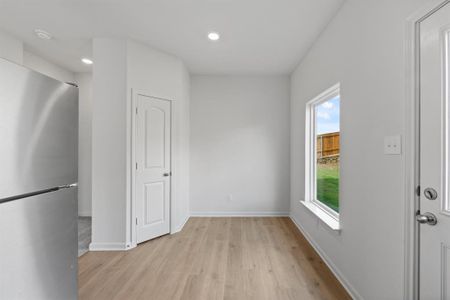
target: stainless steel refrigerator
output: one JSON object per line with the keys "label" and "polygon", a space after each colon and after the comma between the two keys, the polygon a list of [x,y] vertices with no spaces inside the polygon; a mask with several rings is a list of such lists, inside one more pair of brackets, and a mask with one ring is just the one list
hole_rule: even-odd
{"label": "stainless steel refrigerator", "polygon": [[0,299],[12,300],[17,299],[54,299],[61,300],[77,298],[77,196],[78,108],[78,89],[71,85],[63,83],[10,62],[0,59]]}

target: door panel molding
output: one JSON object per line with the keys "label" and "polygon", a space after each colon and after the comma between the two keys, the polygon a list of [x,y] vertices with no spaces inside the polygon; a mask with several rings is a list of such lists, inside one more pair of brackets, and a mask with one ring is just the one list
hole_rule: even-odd
{"label": "door panel molding", "polygon": [[[161,223],[165,221],[164,210],[165,212],[165,202],[163,202],[161,207],[157,207],[159,208],[153,212],[150,210],[148,201],[145,201],[144,210],[145,216],[144,214],[143,221],[144,221],[143,226],[152,225],[157,223]],[[145,199],[148,200],[151,196],[151,192],[159,192],[163,194],[162,197],[165,197],[165,190],[166,186],[164,181],[156,181],[154,182],[149,182],[144,185],[144,189]],[[160,190],[158,191],[152,190],[157,186]],[[159,216],[156,216],[155,213],[159,213]]]}
{"label": "door panel molding", "polygon": [[443,243],[441,245],[441,261],[443,262],[441,266],[441,299],[449,299],[450,283],[449,273],[450,271],[450,245],[447,245]]}
{"label": "door panel molding", "polygon": [[442,168],[441,172],[442,180],[442,185],[441,209],[441,213],[448,215],[450,215],[449,184],[450,177],[448,179],[449,169],[449,130],[449,94],[448,87],[450,82],[449,73],[450,61],[449,63],[450,49],[450,25],[441,29],[439,38],[440,40],[442,55],[442,60],[444,64],[444,68],[442,70],[442,88],[443,86],[442,95],[442,133]]}
{"label": "door panel molding", "polygon": [[[162,134],[162,138],[165,138],[165,125],[161,128],[157,128],[162,130],[162,133],[157,131],[161,130],[156,130],[149,132],[146,126],[145,141],[145,149],[146,147],[145,156],[145,168],[165,168],[165,144],[162,145],[161,149],[153,149],[149,142],[149,137],[150,133],[153,136],[158,134]],[[152,108],[152,112],[146,111],[145,114],[145,122],[147,123],[151,117],[161,117],[165,121],[167,117],[165,112],[161,109],[157,108]],[[152,162],[150,158],[151,154],[155,154],[159,160],[159,165],[156,159]],[[153,114],[153,111],[161,113],[159,115]]]}

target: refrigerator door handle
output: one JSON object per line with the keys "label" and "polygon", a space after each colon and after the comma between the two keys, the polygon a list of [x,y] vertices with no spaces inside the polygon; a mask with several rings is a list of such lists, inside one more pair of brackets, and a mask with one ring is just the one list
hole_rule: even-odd
{"label": "refrigerator door handle", "polygon": [[0,204],[17,200],[35,196],[43,194],[57,191],[63,189],[76,188],[78,185],[78,183],[71,183],[73,184],[69,184],[50,188],[36,191],[28,193],[22,194],[17,195],[0,199]]}
{"label": "refrigerator door handle", "polygon": [[73,188],[78,187],[78,183],[74,183],[70,184],[64,185],[58,187],[58,190],[61,189]]}

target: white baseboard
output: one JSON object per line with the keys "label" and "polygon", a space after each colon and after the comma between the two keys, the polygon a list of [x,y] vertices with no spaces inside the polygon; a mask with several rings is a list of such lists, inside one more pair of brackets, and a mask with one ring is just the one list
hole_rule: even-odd
{"label": "white baseboard", "polygon": [[125,243],[91,243],[89,246],[89,251],[124,251],[128,250]]}
{"label": "white baseboard", "polygon": [[174,234],[181,231],[184,227],[190,218],[190,216],[187,216],[183,223],[174,230],[170,232],[172,233],[170,234]]}
{"label": "white baseboard", "polygon": [[298,221],[291,214],[290,218],[311,245],[319,255],[335,276],[342,285],[350,295],[354,299],[364,299],[353,287],[345,277],[339,270],[336,266],[319,246],[304,229]]}
{"label": "white baseboard", "polygon": [[91,212],[85,212],[87,211],[83,212],[79,211],[78,214],[79,217],[92,217],[92,216]]}
{"label": "white baseboard", "polygon": [[191,217],[270,217],[289,216],[289,212],[279,211],[252,211],[254,212],[248,211],[209,211],[205,212],[191,212]]}

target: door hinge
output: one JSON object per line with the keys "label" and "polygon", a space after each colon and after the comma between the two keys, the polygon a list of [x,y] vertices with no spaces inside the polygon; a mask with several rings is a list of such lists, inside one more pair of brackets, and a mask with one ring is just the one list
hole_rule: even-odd
{"label": "door hinge", "polygon": [[135,165],[136,171],[138,168],[138,163],[136,161]]}
{"label": "door hinge", "polygon": [[137,115],[138,113],[138,108],[136,106],[136,110],[135,111]]}
{"label": "door hinge", "polygon": [[135,220],[136,224],[137,226],[138,224],[138,220],[137,216]]}
{"label": "door hinge", "polygon": [[420,196],[421,191],[420,186],[419,184],[416,189],[416,195],[419,196]]}

